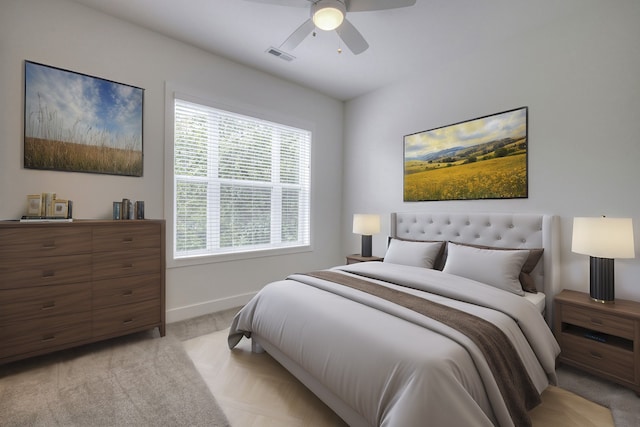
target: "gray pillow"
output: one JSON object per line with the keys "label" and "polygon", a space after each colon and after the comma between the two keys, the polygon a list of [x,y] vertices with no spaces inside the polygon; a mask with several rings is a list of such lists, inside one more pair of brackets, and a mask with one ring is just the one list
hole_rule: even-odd
{"label": "gray pillow", "polygon": [[525,295],[519,280],[520,273],[525,262],[529,256],[529,250],[496,250],[482,249],[469,246],[459,245],[450,242],[448,246],[448,253],[446,262],[443,272],[460,276],[475,280],[513,293],[521,296]]}
{"label": "gray pillow", "polygon": [[405,265],[420,267],[432,269],[436,260],[442,249],[444,242],[430,242],[410,241],[395,239],[391,239],[384,258],[384,262]]}

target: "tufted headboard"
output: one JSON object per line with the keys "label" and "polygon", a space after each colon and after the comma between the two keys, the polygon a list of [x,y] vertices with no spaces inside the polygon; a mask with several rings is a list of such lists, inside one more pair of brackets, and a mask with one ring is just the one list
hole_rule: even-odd
{"label": "tufted headboard", "polygon": [[538,290],[544,291],[546,298],[546,320],[551,325],[554,296],[560,291],[558,258],[558,223],[557,216],[536,214],[480,213],[469,213],[417,212],[413,213],[391,213],[390,232],[391,236],[403,239],[425,241],[448,241],[504,248],[544,248],[543,257],[531,274]]}

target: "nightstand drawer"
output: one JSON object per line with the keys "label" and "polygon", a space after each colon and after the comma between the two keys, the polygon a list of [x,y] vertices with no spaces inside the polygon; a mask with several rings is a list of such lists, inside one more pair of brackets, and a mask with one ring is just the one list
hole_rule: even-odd
{"label": "nightstand drawer", "polygon": [[561,356],[562,359],[579,363],[587,367],[618,378],[623,381],[634,382],[634,362],[633,351],[628,350],[585,338],[565,333],[562,336],[563,346]]}
{"label": "nightstand drawer", "polygon": [[604,313],[599,313],[578,307],[571,306],[564,309],[562,313],[562,322],[569,323],[600,332],[610,334],[628,339],[633,340],[635,335],[635,323],[633,320],[624,318],[617,316]]}

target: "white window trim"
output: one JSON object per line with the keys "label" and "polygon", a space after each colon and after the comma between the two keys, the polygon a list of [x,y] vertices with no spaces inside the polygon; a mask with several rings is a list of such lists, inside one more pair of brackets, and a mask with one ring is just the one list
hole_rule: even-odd
{"label": "white window trim", "polygon": [[[164,180],[164,217],[166,221],[166,268],[177,268],[205,264],[255,258],[288,255],[313,251],[314,234],[313,229],[313,213],[309,205],[309,245],[292,247],[259,249],[248,252],[241,252],[221,254],[213,254],[175,259],[173,251],[175,231],[174,226],[175,216],[174,189],[174,101],[176,97],[191,102],[211,107],[307,130],[315,135],[315,126],[308,121],[294,117],[279,114],[272,111],[253,106],[247,106],[215,95],[216,101],[200,96],[190,95],[195,90],[184,90],[169,82],[165,82],[165,157]],[[310,176],[312,180],[315,146],[312,135],[310,171]],[[310,188],[309,203],[312,203],[312,192]]]}

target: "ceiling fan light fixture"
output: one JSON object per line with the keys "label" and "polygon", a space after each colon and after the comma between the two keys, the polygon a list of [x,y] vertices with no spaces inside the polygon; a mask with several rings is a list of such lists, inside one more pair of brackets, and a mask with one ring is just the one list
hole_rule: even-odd
{"label": "ceiling fan light fixture", "polygon": [[316,27],[322,30],[329,31],[336,29],[342,24],[346,11],[344,3],[338,0],[320,0],[312,5],[312,18]]}

